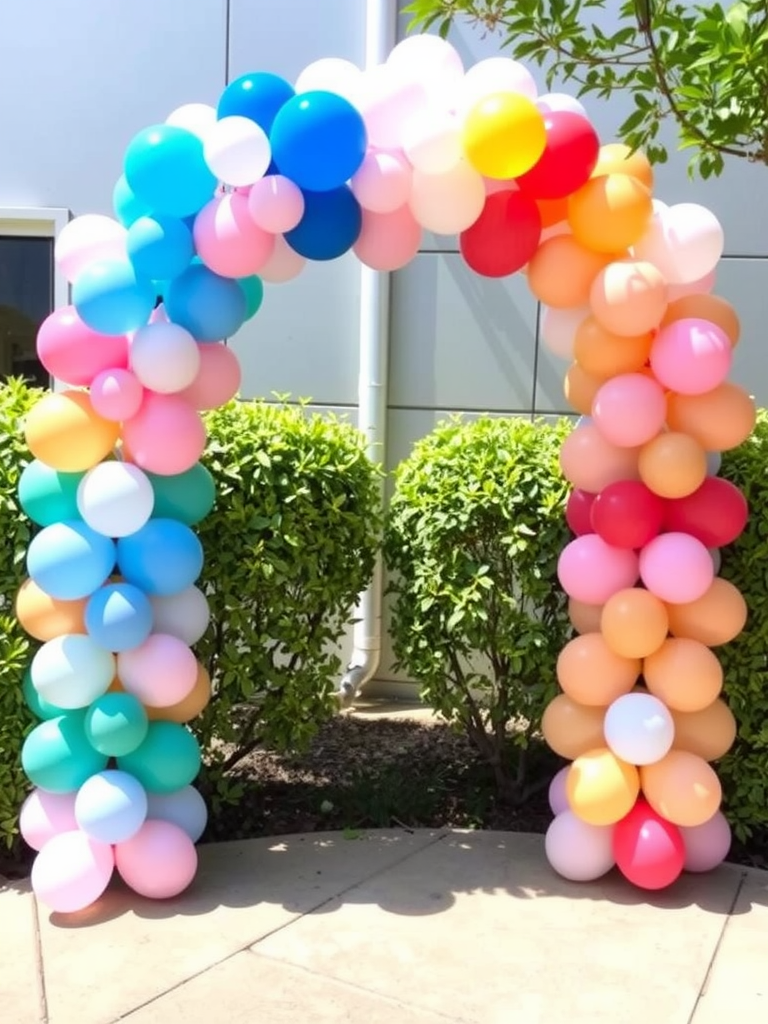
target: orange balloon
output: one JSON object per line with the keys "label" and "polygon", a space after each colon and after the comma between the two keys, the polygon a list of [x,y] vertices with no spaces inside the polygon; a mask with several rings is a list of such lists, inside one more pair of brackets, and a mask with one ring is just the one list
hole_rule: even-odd
{"label": "orange balloon", "polygon": [[546,200],[536,200],[536,204],[539,210],[541,217],[543,230],[567,220],[568,208],[567,197],[562,199]]}
{"label": "orange balloon", "polygon": [[599,153],[598,161],[590,177],[595,178],[606,175],[621,174],[627,175],[638,180],[650,190],[653,190],[654,180],[652,166],[646,155],[638,150],[633,152],[630,146],[619,143],[612,143],[601,146]]}
{"label": "orange balloon", "polygon": [[120,680],[116,677],[112,682],[109,687],[107,692],[114,693],[122,693],[126,692]]}
{"label": "orange balloon", "polygon": [[638,463],[640,478],[651,491],[663,498],[674,499],[685,497],[695,492],[707,476],[707,459],[706,452],[696,439],[685,433],[668,431],[659,434],[640,449]]}
{"label": "orange balloon", "polygon": [[612,825],[625,816],[633,807],[639,794],[640,782],[637,768],[620,760],[608,748],[602,747],[587,752],[575,759],[566,776],[566,792],[570,808],[576,816],[589,824],[600,826]]}
{"label": "orange balloon", "polygon": [[640,675],[641,663],[639,658],[624,658],[613,652],[608,646],[600,633],[588,633],[570,640],[559,654],[556,667],[558,681],[563,691],[577,703],[586,706],[606,707],[619,697],[629,693]]}
{"label": "orange balloon", "polygon": [[574,358],[584,371],[594,377],[603,380],[622,374],[640,371],[647,364],[654,335],[650,332],[632,337],[621,337],[606,331],[594,317],[587,317],[577,328],[574,343]]}
{"label": "orange balloon", "polygon": [[644,659],[659,649],[668,636],[668,614],[664,603],[647,590],[637,587],[622,589],[610,597],[603,608],[601,619],[601,632],[607,647],[622,658]]}
{"label": "orange balloon", "polygon": [[723,669],[716,655],[705,645],[687,638],[672,637],[666,640],[658,650],[644,660],[643,667],[644,680],[650,692],[664,702],[670,709],[685,712],[701,711],[718,698],[723,688]]}
{"label": "orange balloon", "polygon": [[611,257],[591,251],[583,246],[570,234],[562,234],[551,238],[541,244],[528,265],[528,283],[531,291],[538,300],[553,308],[583,307],[588,301],[591,287],[597,275],[610,261]]}
{"label": "orange balloon", "polygon": [[706,293],[685,295],[671,302],[661,322],[662,327],[680,319],[697,318],[705,320],[716,325],[726,333],[734,346],[738,343],[740,335],[740,324],[739,319],[732,305],[724,299],[718,296]]}
{"label": "orange balloon", "polygon": [[725,579],[715,577],[710,587],[702,597],[693,602],[668,606],[670,632],[677,638],[687,638],[712,647],[728,643],[737,637],[746,625],[748,614],[746,601],[736,586]]}
{"label": "orange balloon", "polygon": [[656,812],[672,823],[681,827],[694,827],[708,821],[719,809],[722,799],[722,789],[716,773],[704,759],[692,753],[672,749],[661,761],[640,768],[642,790],[648,802]]}
{"label": "orange balloon", "polygon": [[707,393],[698,395],[671,394],[668,400],[668,425],[671,430],[691,434],[707,451],[725,451],[738,447],[751,435],[756,419],[755,403],[745,390],[737,385],[726,381]]}
{"label": "orange balloon", "polygon": [[597,274],[590,290],[589,300],[593,315],[606,331],[622,337],[632,337],[657,328],[666,309],[668,289],[663,275],[653,264],[643,261],[623,260],[610,263]]}
{"label": "orange balloon", "polygon": [[91,468],[106,458],[113,450],[119,438],[119,424],[101,418],[92,408],[89,395],[83,391],[49,392],[36,403],[26,418],[25,431],[26,443],[35,458],[59,472],[81,472]]}
{"label": "orange balloon", "polygon": [[45,642],[66,634],[86,634],[84,615],[88,599],[69,601],[58,600],[48,595],[31,579],[27,579],[22,584],[17,594],[15,606],[15,613],[21,627],[31,636],[38,640]]}
{"label": "orange balloon", "polygon": [[571,760],[592,749],[604,745],[605,741],[603,732],[604,708],[586,707],[578,704],[565,694],[559,694],[549,704],[543,714],[541,727],[544,740],[554,752],[564,758]]}
{"label": "orange balloon", "polygon": [[149,721],[164,720],[184,724],[194,719],[203,711],[210,701],[212,693],[211,681],[209,674],[203,665],[198,662],[198,672],[195,685],[191,693],[180,702],[172,706],[158,708],[147,706],[145,708]]}
{"label": "orange balloon", "polygon": [[610,444],[593,424],[587,424],[571,432],[562,444],[560,455],[560,465],[564,476],[573,486],[595,494],[614,482],[639,479],[637,463],[639,448],[620,448]]}
{"label": "orange balloon", "polygon": [[673,749],[685,750],[709,761],[717,760],[726,754],[736,740],[737,728],[735,717],[723,700],[718,699],[701,711],[689,713],[672,712],[675,729]]}
{"label": "orange balloon", "polygon": [[639,240],[646,230],[653,215],[652,193],[650,189],[638,179],[624,174],[608,174],[594,177],[568,198],[568,221],[575,238],[589,249],[604,253],[615,253],[625,250]]}
{"label": "orange balloon", "polygon": [[574,362],[566,372],[564,380],[564,395],[571,408],[583,415],[590,415],[595,396],[602,385],[604,381],[587,373],[578,363]]}
{"label": "orange balloon", "polygon": [[578,634],[599,633],[600,629],[602,610],[602,606],[592,605],[570,598],[568,604],[568,613],[571,624]]}

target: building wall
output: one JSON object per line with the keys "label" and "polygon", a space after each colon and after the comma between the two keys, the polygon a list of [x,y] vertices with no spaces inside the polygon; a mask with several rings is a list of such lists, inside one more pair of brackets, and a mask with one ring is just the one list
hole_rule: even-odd
{"label": "building wall", "polygon": [[[332,55],[363,63],[366,4],[356,0],[69,0],[26,0],[0,5],[0,207],[66,207],[75,214],[110,211],[112,186],[120,173],[123,150],[134,133],[185,102],[215,102],[226,81],[258,68],[293,78],[311,61]],[[520,275],[500,282],[479,278],[464,267],[452,240],[426,236],[420,256],[393,280],[387,464],[391,468],[449,411],[543,414],[566,412],[560,381],[565,367],[539,344],[537,307]],[[349,255],[333,264],[310,265],[296,282],[270,288],[262,312],[232,340],[244,367],[244,394],[268,397],[277,392],[311,399],[316,406],[355,414],[358,368],[359,270]],[[700,201],[716,212],[726,228],[726,256],[719,271],[717,290],[735,304],[744,324],[733,376],[768,405],[768,371],[764,354],[765,298],[768,282],[768,170],[732,159],[723,178],[713,182],[688,181],[685,157],[674,153],[669,164],[657,170],[657,194],[667,202]],[[468,65],[498,52],[498,41],[463,25],[452,37]],[[609,142],[628,107],[622,99],[587,105],[603,139]],[[405,692],[395,676],[386,644],[378,686]]]}

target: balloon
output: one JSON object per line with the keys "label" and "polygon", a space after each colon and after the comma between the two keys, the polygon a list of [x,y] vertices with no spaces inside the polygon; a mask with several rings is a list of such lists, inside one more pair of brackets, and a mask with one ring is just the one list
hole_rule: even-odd
{"label": "balloon", "polygon": [[644,799],[640,799],[628,814],[616,824],[613,834],[613,851],[617,865],[628,881],[642,889],[654,891],[668,887],[679,877],[683,869],[685,854],[683,840],[679,829],[655,812]]}
{"label": "balloon", "polygon": [[668,425],[670,429],[690,434],[706,449],[712,451],[726,451],[737,447],[748,438],[754,426],[756,417],[754,401],[743,388],[729,382],[724,382],[708,393],[695,396],[671,394],[668,404]]}
{"label": "balloon", "polygon": [[641,660],[621,657],[611,650],[599,633],[588,633],[570,640],[562,650],[557,661],[557,678],[562,689],[577,705],[607,707],[619,697],[630,692],[641,672]]}
{"label": "balloon", "polygon": [[142,327],[133,337],[130,352],[131,369],[145,388],[158,393],[167,394],[181,391],[192,384],[200,370],[200,356],[197,343],[191,333],[174,323],[159,322]]}
{"label": "balloon", "polygon": [[740,325],[738,317],[732,305],[721,297],[707,294],[694,294],[671,300],[661,322],[661,326],[665,327],[681,319],[699,319],[713,324],[726,333],[734,347],[740,338]]}
{"label": "balloon", "polygon": [[551,811],[556,816],[569,811],[567,799],[566,786],[566,781],[569,768],[567,764],[557,772],[552,779],[548,791],[548,798]]}
{"label": "balloon", "polygon": [[568,222],[575,237],[580,243],[593,250],[606,253],[619,253],[631,246],[640,238],[650,222],[653,212],[650,190],[638,179],[621,174],[607,174],[590,180],[568,198]]}
{"label": "balloon", "polygon": [[106,767],[107,757],[94,750],[89,744],[84,731],[84,715],[79,711],[41,722],[27,736],[22,747],[21,760],[22,768],[33,785],[52,793],[68,793],[77,790],[90,776]]}
{"label": "balloon", "polygon": [[84,909],[96,901],[106,890],[114,870],[114,854],[111,846],[91,839],[81,831],[69,831],[53,837],[39,853],[32,866],[31,882],[36,898],[56,913],[73,913]]}
{"label": "balloon", "polygon": [[245,294],[247,306],[246,311],[246,320],[251,319],[259,310],[263,302],[264,294],[264,288],[262,280],[257,275],[250,275],[237,281],[239,285]]}
{"label": "balloon", "polygon": [[247,200],[248,212],[253,223],[263,231],[273,234],[281,234],[294,228],[299,224],[303,216],[305,203],[303,194],[295,183],[283,175],[275,174],[262,178],[254,183],[249,192]]}
{"label": "balloon", "polygon": [[463,114],[467,112],[480,101],[491,95],[502,93],[514,93],[535,101],[537,96],[537,89],[535,81],[529,70],[520,62],[504,57],[495,57],[480,61],[468,69],[458,87],[455,103],[456,109]]}
{"label": "balloon", "polygon": [[541,340],[549,351],[561,358],[570,360],[574,358],[575,341],[582,323],[589,315],[589,308],[585,306],[581,306],[574,308],[564,308],[558,309],[546,308],[542,310],[539,333]]}
{"label": "balloon", "polygon": [[632,150],[630,146],[618,142],[601,146],[597,162],[592,172],[593,178],[609,175],[623,174],[636,179],[652,191],[654,182],[652,165],[645,154],[639,150]]}
{"label": "balloon", "polygon": [[615,335],[606,330],[590,313],[588,306],[575,333],[572,354],[586,373],[602,380],[625,374],[631,374],[642,370],[646,365],[650,354],[653,337],[651,331],[632,337],[623,337]]}
{"label": "balloon", "polygon": [[75,798],[74,793],[54,794],[36,788],[26,799],[20,810],[19,827],[23,839],[34,850],[39,851],[52,839],[59,834],[77,829],[74,810]]}
{"label": "balloon", "polygon": [[610,263],[596,274],[590,289],[589,300],[593,315],[600,325],[608,332],[625,337],[633,337],[654,329],[659,325],[667,305],[667,286],[660,272],[651,264],[638,261],[624,260]]}
{"label": "balloon", "polygon": [[641,782],[644,795],[654,811],[675,825],[693,828],[708,821],[719,809],[722,796],[721,785],[715,772],[709,764],[698,756],[679,750],[672,750],[662,760],[641,769]]}
{"label": "balloon", "polygon": [[730,749],[735,741],[737,733],[737,725],[733,714],[723,700],[718,699],[699,711],[687,712],[672,711],[675,729],[674,749],[683,750],[696,755],[707,761],[714,761],[724,756]]}
{"label": "balloon", "polygon": [[204,833],[208,818],[207,808],[204,800],[197,790],[190,785],[169,794],[149,794],[148,819],[168,822],[175,825],[188,835],[192,842],[196,843]]}
{"label": "balloon", "polygon": [[483,211],[473,225],[462,232],[460,239],[460,251],[466,262],[476,273],[489,277],[507,276],[524,267],[537,250],[541,233],[541,218],[535,202],[521,193],[514,191],[501,191],[487,197]]}
{"label": "balloon", "polygon": [[[378,149],[401,149],[404,122],[417,111],[425,108],[429,102],[428,88],[423,75],[403,74],[401,69],[395,68],[388,62],[374,67],[364,73],[361,92],[354,102],[363,115],[369,146]],[[430,92],[439,95],[437,81],[432,79]]]}
{"label": "balloon", "polygon": [[272,157],[269,138],[262,128],[251,119],[238,115],[223,117],[210,125],[203,136],[204,158],[211,172],[221,181],[231,186],[247,186],[255,182],[265,174],[270,165]]}
{"label": "balloon", "polygon": [[189,470],[176,476],[160,476],[150,475],[149,478],[154,495],[154,507],[153,514],[155,518],[177,519],[191,526],[199,522],[209,514],[215,504],[215,483],[211,474],[200,462]]}
{"label": "balloon", "polygon": [[599,140],[594,128],[587,119],[579,114],[567,111],[556,111],[544,115],[544,124],[546,131],[546,146],[537,163],[526,173],[517,177],[518,186],[524,192],[536,198],[553,199],[569,196],[587,182],[598,158]]}
{"label": "balloon", "polygon": [[[543,228],[555,228],[562,229],[564,233],[568,231],[567,225],[565,222],[567,215],[567,199],[546,200],[542,199],[537,199],[536,201],[541,215]],[[496,182],[495,185],[504,187],[504,183],[500,183]]]}
{"label": "balloon", "polygon": [[563,475],[573,486],[594,494],[619,481],[637,479],[637,451],[629,448],[620,448],[610,444],[595,425],[590,424],[570,433],[563,443],[560,454],[560,462]]}
{"label": "balloon", "polygon": [[191,783],[198,773],[201,761],[199,744],[193,735],[183,726],[173,722],[156,721],[149,724],[147,736],[140,746],[130,753],[118,758],[118,768],[135,776],[149,793],[170,793]]}
{"label": "balloon", "polygon": [[39,640],[48,641],[61,634],[85,634],[84,614],[85,600],[67,601],[57,600],[49,596],[32,579],[27,579],[22,584],[17,594],[14,611],[19,624],[28,634]]}
{"label": "balloon", "polygon": [[254,222],[249,212],[249,197],[238,193],[230,193],[213,199],[202,209],[195,219],[194,234],[195,245],[200,258],[209,269],[225,278],[236,278],[258,273],[268,261],[274,247],[274,236],[265,231]]}
{"label": "balloon", "polygon": [[635,251],[638,258],[654,263],[670,284],[680,284],[700,280],[715,268],[724,251],[724,232],[716,216],[702,205],[691,203],[674,204],[660,213],[651,221],[644,235],[636,240]]}
{"label": "balloon", "polygon": [[703,320],[693,319],[680,319],[660,329],[653,343],[650,354],[650,365],[656,377],[663,386],[681,394],[694,395],[710,391],[724,381],[731,367],[732,346],[728,335],[718,327]]}
{"label": "balloon", "polygon": [[563,550],[558,561],[557,573],[561,586],[569,596],[588,604],[602,604],[617,591],[630,587],[636,582],[638,575],[638,559],[635,552],[610,546],[595,534],[589,534],[572,540]]}
{"label": "balloon", "polygon": [[152,632],[153,614],[149,600],[141,590],[127,583],[111,583],[97,590],[88,601],[85,613],[85,624],[88,634],[97,645],[109,651],[116,652],[133,649],[143,644]]}
{"label": "balloon", "polygon": [[707,457],[701,445],[688,434],[671,431],[665,431],[649,441],[641,448],[638,460],[639,474],[645,485],[655,494],[664,499],[680,499],[696,491],[704,481],[707,473]]}
{"label": "balloon", "polygon": [[27,415],[25,423],[25,441],[34,457],[54,470],[66,473],[77,473],[91,468],[110,454],[118,439],[119,429],[117,425],[98,416],[92,406],[87,393],[78,391],[49,392],[39,399]]}
{"label": "balloon", "polygon": [[325,58],[310,63],[299,75],[295,84],[296,94],[321,90],[325,90],[338,94],[351,101],[360,94],[363,80],[363,72],[359,67],[350,61],[338,58]]}
{"label": "balloon", "polygon": [[519,177],[532,168],[544,154],[547,140],[544,118],[532,100],[522,95],[508,92],[500,92],[484,97],[468,110],[464,121],[462,143],[469,163],[484,176],[496,179],[507,179]]}
{"label": "balloon", "polygon": [[569,810],[564,810],[549,825],[545,838],[545,851],[548,862],[559,875],[573,882],[586,882],[596,880],[609,872],[615,864],[612,848],[612,828],[587,824]]}
{"label": "balloon", "polygon": [[151,485],[145,474],[137,466],[117,461],[100,463],[87,472],[79,485],[77,495],[78,510],[82,518],[90,528],[109,537],[125,536],[141,528],[149,519],[152,513],[154,498]]}
{"label": "balloon", "polygon": [[126,582],[131,583],[152,597],[175,595],[191,586],[201,573],[203,565],[203,551],[199,539],[188,526],[171,519],[151,519],[141,530],[131,536],[122,538],[117,542],[117,559],[119,570]]}
{"label": "balloon", "polygon": [[197,664],[195,684],[188,694],[181,700],[174,704],[157,707],[146,705],[146,711],[150,721],[164,720],[181,724],[186,724],[200,715],[210,702],[212,695],[212,688],[210,676],[206,669],[201,664]]}
{"label": "balloon", "polygon": [[95,376],[103,370],[127,366],[128,352],[128,342],[126,336],[98,333],[84,323],[73,306],[65,306],[54,311],[42,322],[37,335],[37,355],[46,370],[55,378],[72,385],[89,385]]}
{"label": "balloon", "polygon": [[104,419],[117,422],[129,419],[136,415],[142,403],[144,396],[143,386],[134,373],[126,369],[119,368],[102,371],[94,377],[89,392],[92,406],[95,412]]}
{"label": "balloon", "polygon": [[582,635],[588,633],[600,633],[602,606],[598,605],[590,605],[570,598],[568,602],[568,609],[569,619],[576,632]]}
{"label": "balloon", "polygon": [[199,103],[188,103],[177,108],[166,118],[165,123],[188,131],[202,139],[217,120],[217,113],[215,108],[207,104]]}
{"label": "balloon", "polygon": [[298,225],[284,236],[291,248],[307,259],[326,261],[336,259],[351,249],[360,236],[362,225],[362,210],[348,186],[341,185],[336,188],[313,192],[308,191],[304,193],[305,205],[304,213]]}
{"label": "balloon", "polygon": [[658,597],[669,604],[685,604],[700,598],[711,585],[714,574],[712,560],[705,546],[695,538],[684,533],[668,532],[652,540],[640,553],[640,575],[644,585]]}
{"label": "balloon", "polygon": [[620,759],[634,765],[652,764],[664,757],[672,747],[674,735],[674,722],[670,712],[663,702],[651,694],[643,693],[627,693],[617,698],[607,710],[604,725],[604,732],[607,746]]}
{"label": "balloon", "polygon": [[575,411],[583,415],[587,415],[591,413],[595,398],[603,383],[601,379],[586,374],[580,364],[573,362],[566,372],[563,385],[563,393],[570,407]]}
{"label": "balloon", "polygon": [[163,475],[175,475],[185,472],[197,463],[205,450],[206,432],[199,414],[181,394],[148,394],[138,414],[123,425],[123,439],[135,463],[148,472]]}
{"label": "balloon", "polygon": [[461,125],[456,115],[443,109],[441,105],[435,103],[435,106],[417,110],[403,125],[402,144],[403,151],[412,167],[426,174],[440,174],[449,172],[459,163],[463,156],[461,140]]}
{"label": "balloon", "polygon": [[194,256],[194,245],[191,231],[183,220],[169,217],[157,217],[143,216],[136,220],[128,230],[126,245],[128,256],[137,274],[145,278],[156,280],[172,279],[185,270]]}
{"label": "balloon", "polygon": [[155,213],[184,218],[197,212],[212,195],[216,186],[216,179],[207,166],[204,158],[203,144],[200,138],[187,130],[173,125],[154,125],[139,132],[128,145],[125,156],[124,173],[128,184],[138,199],[147,204]]}
{"label": "balloon", "polygon": [[618,759],[607,747],[600,747],[578,756],[571,765],[566,782],[566,787],[570,810],[580,819],[593,826],[605,826],[615,824],[631,810],[639,793],[640,783],[637,768]]}
{"label": "balloon", "polygon": [[719,477],[706,477],[698,489],[685,497],[666,503],[665,524],[668,530],[689,534],[709,548],[717,548],[729,545],[744,531],[748,517],[748,507],[744,495],[734,484]]}
{"label": "balloon", "polygon": [[22,681],[22,696],[27,707],[39,721],[48,721],[66,714],[65,710],[50,703],[42,698],[33,685],[31,675],[31,666],[27,666]]}
{"label": "balloon", "polygon": [[72,291],[73,304],[80,319],[95,332],[108,335],[119,335],[135,330],[147,322],[156,301],[155,288],[150,281],[139,276],[130,262],[126,259],[90,263],[75,280]]}
{"label": "balloon", "polygon": [[635,481],[619,481],[609,485],[597,495],[591,509],[590,519],[593,530],[608,544],[618,548],[638,549],[643,547],[659,534],[664,523],[665,509],[663,501],[654,494],[642,483]]}
{"label": "balloon", "polygon": [[398,77],[405,80],[413,79],[426,82],[428,87],[440,98],[447,93],[453,95],[463,80],[464,68],[460,55],[452,44],[439,36],[418,34],[405,37],[395,46],[387,58],[386,67]]}
{"label": "balloon", "polygon": [[549,113],[557,111],[566,111],[578,114],[583,117],[587,117],[587,113],[585,107],[574,97],[565,93],[550,93],[540,96],[536,101],[536,107],[544,113]]}
{"label": "balloon", "polygon": [[93,530],[84,523],[76,521],[67,521],[47,526],[32,539],[27,552],[27,572],[38,587],[52,598],[64,601],[75,601],[89,596],[103,584],[114,568],[116,552],[114,542]]}
{"label": "balloon", "polygon": [[197,871],[197,854],[194,844],[183,830],[173,823],[149,819],[131,839],[118,845],[115,851],[115,864],[124,882],[139,895],[153,899],[167,899],[177,896],[191,884]]}
{"label": "balloon", "polygon": [[121,174],[113,189],[112,202],[114,212],[117,219],[125,228],[129,228],[135,221],[151,212],[149,206],[137,198],[128,184],[124,174]]}
{"label": "balloon", "polygon": [[138,700],[132,695],[122,692],[108,692],[94,701],[87,712],[84,725],[85,734],[91,746],[100,753],[109,757],[119,757],[132,752],[145,740],[149,725],[146,711]]}
{"label": "balloon", "polygon": [[280,284],[295,279],[305,267],[307,260],[288,245],[283,235],[275,237],[275,244],[272,256],[260,273],[262,280],[266,282]]}
{"label": "balloon", "polygon": [[559,694],[548,705],[542,718],[542,733],[546,743],[555,753],[564,758],[573,759],[591,750],[604,744],[603,728],[604,708],[581,706],[565,694]]}
{"label": "balloon", "polygon": [[410,198],[413,174],[412,169],[405,157],[399,151],[369,150],[360,167],[351,180],[351,189],[363,209],[378,214],[394,213],[407,203]]}
{"label": "balloon", "polygon": [[136,834],[146,820],[147,812],[147,795],[140,783],[132,775],[116,770],[106,770],[89,778],[78,791],[75,803],[75,814],[79,828],[92,839],[102,843],[114,844],[124,842]]}
{"label": "balloon", "polygon": [[197,663],[194,655],[188,646],[175,637],[154,632],[140,646],[119,652],[117,663],[117,672],[125,691],[134,695],[145,705],[156,707],[171,706],[184,700],[194,688],[197,677]]}
{"label": "balloon", "polygon": [[530,290],[539,301],[554,308],[567,308],[584,306],[589,302],[591,289],[599,274],[608,265],[609,257],[585,248],[571,234],[562,234],[543,242],[529,263],[527,274]]}
{"label": "balloon", "polygon": [[566,507],[566,519],[569,527],[576,537],[594,532],[591,523],[591,511],[596,495],[575,488],[570,493]]}
{"label": "balloon", "polygon": [[245,295],[237,282],[220,276],[202,264],[193,264],[173,281],[165,297],[166,311],[170,320],[186,329],[200,342],[214,342],[235,334],[244,321],[246,309]]}
{"label": "balloon", "polygon": [[42,699],[66,711],[86,707],[107,691],[115,675],[115,659],[109,651],[99,647],[90,636],[79,634],[64,634],[46,642],[37,652],[32,662],[30,672],[33,685]]}
{"label": "balloon", "polygon": [[83,473],[62,473],[37,460],[33,460],[22,470],[18,486],[18,495],[20,504],[26,516],[39,526],[47,526],[66,519],[74,519],[78,517],[77,500],[77,489],[83,477]]}
{"label": "balloon", "polygon": [[718,578],[714,578],[710,587],[702,596],[692,602],[670,605],[668,609],[670,629],[673,635],[696,640],[710,647],[719,646],[729,642],[738,636],[746,624],[748,612],[746,602],[738,589],[731,582]]}
{"label": "balloon", "polygon": [[223,344],[204,344],[199,346],[200,356],[200,366],[196,379],[179,396],[199,411],[217,408],[225,404],[237,395],[241,385],[241,370],[239,362],[233,349]]}
{"label": "balloon", "polygon": [[705,452],[707,471],[706,476],[715,476],[719,474],[722,464],[722,456],[720,452]]}
{"label": "balloon", "polygon": [[603,640],[609,649],[623,658],[645,658],[657,651],[667,638],[669,621],[666,606],[650,592],[641,588],[635,587],[619,591],[609,598],[602,609],[600,624]]}
{"label": "balloon", "polygon": [[669,284],[668,294],[670,303],[679,298],[691,295],[695,295],[711,292],[716,283],[716,271],[714,268],[709,274],[695,281],[685,284]]}
{"label": "balloon", "polygon": [[402,268],[412,261],[418,253],[422,238],[422,229],[415,219],[407,203],[394,213],[379,214],[364,210],[362,214],[362,227],[360,235],[354,247],[355,254],[361,263],[375,270],[392,271]]}
{"label": "balloon", "polygon": [[269,135],[277,113],[294,95],[294,88],[284,79],[268,72],[258,72],[243,75],[227,85],[218,103],[217,115],[219,119],[235,116],[247,117],[258,125]]}
{"label": "balloon", "polygon": [[410,203],[411,209],[416,219],[422,227],[437,234],[459,234],[472,226],[482,213],[487,200],[482,176],[465,161],[461,162],[445,174],[435,175],[414,170]]}
{"label": "balloon", "polygon": [[668,639],[651,655],[645,659],[643,669],[644,678],[649,691],[660,698],[672,710],[689,713],[703,710],[717,699],[723,688],[723,670],[717,657],[709,648],[697,641],[686,638],[672,638]]}
{"label": "balloon", "polygon": [[206,632],[210,619],[210,610],[207,598],[198,588],[191,586],[183,590],[168,596],[152,596],[151,601],[154,618],[154,627],[157,632],[177,637],[189,646],[198,642]]}
{"label": "balloon", "polygon": [[663,389],[655,380],[639,373],[621,375],[604,382],[595,396],[592,409],[592,418],[596,426],[609,442],[619,447],[638,447],[648,442],[662,430],[666,415],[666,399]]}
{"label": "balloon", "polygon": [[103,261],[124,260],[126,252],[126,230],[121,224],[109,217],[98,214],[86,214],[70,220],[61,230],[54,245],[54,259],[60,271],[70,283],[74,282],[90,264]]}
{"label": "balloon", "polygon": [[684,870],[693,873],[701,873],[711,871],[722,863],[727,857],[730,850],[732,839],[731,831],[728,821],[719,810],[712,818],[698,826],[681,828],[680,832],[682,837],[685,855]]}

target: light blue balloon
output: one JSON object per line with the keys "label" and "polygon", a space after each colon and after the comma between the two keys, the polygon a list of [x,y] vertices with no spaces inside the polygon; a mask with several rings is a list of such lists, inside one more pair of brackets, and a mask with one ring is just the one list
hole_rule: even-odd
{"label": "light blue balloon", "polygon": [[141,646],[149,636],[153,627],[153,613],[151,603],[143,591],[127,582],[104,585],[91,596],[85,609],[85,627],[90,636],[101,648],[117,653]]}
{"label": "light blue balloon", "polygon": [[138,133],[129,144],[125,155],[124,172],[127,184],[137,198],[156,214],[178,217],[185,217],[197,212],[213,197],[218,181],[206,164],[202,141],[195,135],[180,127],[164,124],[149,127]]}
{"label": "light blue balloon", "polygon": [[139,276],[131,263],[127,259],[98,261],[87,266],[78,277],[73,286],[72,293],[73,304],[82,321],[97,332],[109,335],[118,335],[136,330],[147,323],[156,301],[156,293],[152,281]]}
{"label": "light blue balloon", "polygon": [[48,595],[59,600],[77,600],[88,597],[101,586],[114,570],[116,558],[116,549],[113,540],[98,533],[82,522],[71,520],[47,526],[34,537],[27,551],[27,572],[31,579]]}
{"label": "light blue balloon", "polygon": [[75,800],[75,818],[81,830],[94,840],[109,844],[115,844],[127,841],[139,831],[147,816],[148,804],[146,791],[135,777],[123,771],[110,769],[94,775],[81,786]]}
{"label": "light blue balloon", "polygon": [[118,539],[117,547],[117,563],[124,580],[139,588],[146,594],[154,596],[169,596],[191,587],[199,576],[203,567],[203,550],[199,537],[186,525],[176,520],[159,518],[151,520],[132,535]]}
{"label": "light blue balloon", "polygon": [[137,198],[128,184],[125,176],[121,175],[113,188],[113,210],[118,221],[126,227],[130,227],[135,221],[151,212],[148,206]]}
{"label": "light blue balloon", "polygon": [[184,831],[195,844],[201,837],[207,825],[208,813],[204,799],[192,785],[166,794],[148,794],[148,819],[165,821],[176,825]]}
{"label": "light blue balloon", "polygon": [[720,452],[706,452],[707,470],[707,475],[711,477],[717,476],[720,471],[722,464],[722,456]]}
{"label": "light blue balloon", "polygon": [[593,421],[591,417],[583,415],[577,419],[574,429],[579,429],[588,426],[592,425]]}
{"label": "light blue balloon", "polygon": [[221,277],[202,264],[194,263],[171,282],[164,296],[166,309],[169,319],[187,329],[198,342],[217,342],[234,335],[244,323],[247,311],[247,300],[244,292],[237,280]]}
{"label": "light blue balloon", "polygon": [[134,222],[128,230],[126,244],[128,256],[137,273],[143,277],[158,280],[173,279],[185,270],[194,255],[194,244],[191,231],[182,220],[169,217],[157,217],[143,216]]}

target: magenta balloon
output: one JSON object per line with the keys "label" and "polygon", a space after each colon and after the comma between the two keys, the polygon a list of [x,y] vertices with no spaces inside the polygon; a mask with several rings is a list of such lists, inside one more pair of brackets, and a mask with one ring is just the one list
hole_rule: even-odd
{"label": "magenta balloon", "polygon": [[659,433],[664,425],[667,410],[665,394],[660,384],[644,374],[632,373],[617,376],[605,382],[595,396],[592,408],[592,420],[609,443],[621,447],[637,447],[649,441]]}
{"label": "magenta balloon", "polygon": [[731,829],[723,813],[719,811],[708,821],[696,827],[684,827],[680,829],[685,849],[685,857],[684,870],[694,873],[700,873],[712,870],[725,860],[729,852],[732,839]]}
{"label": "magenta balloon", "polygon": [[657,379],[666,387],[678,393],[690,395],[704,394],[721,384],[727,376],[732,363],[732,344],[727,334],[715,324],[701,319],[688,318],[675,321],[661,329],[654,340],[650,354],[650,364]]}
{"label": "magenta balloon", "polygon": [[170,822],[158,820],[147,820],[138,833],[115,848],[115,860],[118,871],[128,886],[140,895],[153,899],[167,899],[178,895],[186,889],[193,880],[197,869],[197,852],[191,839],[180,827]]}
{"label": "magenta balloon", "polygon": [[645,587],[661,600],[673,604],[683,604],[695,601],[702,597],[711,586],[714,576],[714,563],[708,550],[699,540],[685,533],[671,532],[656,537],[641,550],[639,558],[640,576]]}
{"label": "magenta balloon", "polygon": [[614,594],[620,590],[632,587],[637,581],[639,569],[637,556],[634,551],[612,547],[595,534],[586,534],[570,542],[560,555],[557,572],[562,587],[569,596],[586,604],[602,605]]}

